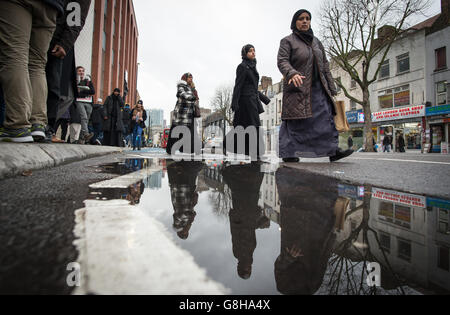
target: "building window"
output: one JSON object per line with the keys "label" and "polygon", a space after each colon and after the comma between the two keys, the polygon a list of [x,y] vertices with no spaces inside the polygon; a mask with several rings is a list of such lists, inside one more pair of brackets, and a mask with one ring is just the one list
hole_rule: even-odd
{"label": "building window", "polygon": [[410,99],[410,90],[409,85],[405,85],[394,89],[394,106],[397,107],[403,106],[407,106],[411,104]]}
{"label": "building window", "polygon": [[398,258],[410,262],[411,260],[411,250],[412,252],[411,246],[411,242],[406,240],[400,239],[398,239]]}
{"label": "building window", "polygon": [[379,96],[378,96],[380,108],[388,108],[404,106],[410,105],[410,90],[409,85],[405,85],[392,89],[385,90],[379,92]]}
{"label": "building window", "polygon": [[388,78],[390,75],[389,58],[388,60],[385,60],[381,65],[379,76],[379,80],[380,79]]}
{"label": "building window", "polygon": [[438,82],[436,85],[436,95],[437,105],[446,105],[448,100],[447,99],[447,81],[441,81],[443,82]]}
{"label": "building window", "polygon": [[352,111],[356,110],[356,102],[352,100],[350,102],[350,106]]}
{"label": "building window", "polygon": [[357,86],[356,85],[356,81],[352,79],[351,82],[351,89],[355,89]]}
{"label": "building window", "polygon": [[282,102],[280,99],[278,102],[278,113],[281,113],[282,111]]}
{"label": "building window", "polygon": [[435,50],[436,67],[435,71],[447,68],[446,57],[446,47],[442,47],[440,48]]}
{"label": "building window", "polygon": [[[340,86],[338,86],[340,85],[336,83],[336,89],[337,93],[340,93],[342,90]],[[339,77],[334,81],[341,83],[341,77]]]}
{"label": "building window", "polygon": [[438,228],[438,232],[442,234],[450,234],[449,223],[449,213],[448,211],[443,209],[439,209],[439,217]]}
{"label": "building window", "polygon": [[390,253],[391,251],[391,237],[389,234],[381,233],[380,234],[380,248],[386,252],[386,253]]}
{"label": "building window", "polygon": [[445,247],[439,247],[438,250],[438,268],[439,268],[446,271],[450,271],[449,261],[450,257],[449,248]]}
{"label": "building window", "polygon": [[397,57],[397,74],[399,74],[407,72],[410,70],[410,64],[409,53],[405,53]]}

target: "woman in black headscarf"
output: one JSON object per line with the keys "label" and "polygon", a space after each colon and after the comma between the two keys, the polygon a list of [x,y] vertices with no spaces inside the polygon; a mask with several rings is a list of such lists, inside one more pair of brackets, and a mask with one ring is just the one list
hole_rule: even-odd
{"label": "woman in black headscarf", "polygon": [[255,65],[257,64],[255,50],[254,46],[249,44],[243,47],[241,51],[241,55],[243,60],[241,64],[237,67],[235,84],[232,101],[232,109],[234,113],[234,117],[233,124],[234,128],[241,126],[245,129],[251,126],[255,126],[257,133],[257,139],[246,139],[245,152],[237,152],[236,141],[234,148],[227,148],[228,150],[236,153],[249,155],[249,141],[257,141],[258,153],[258,157],[263,154],[264,149],[263,140],[259,137],[263,134],[259,134],[260,120],[259,115],[264,112],[264,111],[261,101],[265,103],[266,105],[270,103],[270,99],[262,93],[258,91],[258,86],[260,77]]}
{"label": "woman in black headscarf", "polygon": [[278,56],[278,67],[284,77],[283,96],[282,122],[279,139],[279,155],[286,162],[298,162],[300,157],[312,158],[321,157],[330,157],[330,161],[334,162],[352,154],[352,150],[343,151],[338,146],[338,133],[333,119],[336,112],[333,97],[337,94],[323,45],[315,36],[311,28],[311,13],[306,10],[300,10],[295,13],[291,23],[292,34],[281,40]]}
{"label": "woman in black headscarf", "polygon": [[104,140],[103,145],[115,146],[119,147],[123,146],[122,138],[123,126],[123,113],[124,103],[122,98],[120,94],[120,89],[116,88],[111,95],[106,98],[103,108],[104,123],[103,121]]}

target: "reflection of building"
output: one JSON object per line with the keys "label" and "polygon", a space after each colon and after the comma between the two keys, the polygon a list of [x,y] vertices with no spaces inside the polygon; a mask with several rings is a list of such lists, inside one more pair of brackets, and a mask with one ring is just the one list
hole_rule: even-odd
{"label": "reflection of building", "polygon": [[261,208],[264,209],[264,213],[266,217],[268,217],[272,221],[278,224],[280,223],[280,204],[278,191],[276,181],[276,177],[275,173],[265,173],[263,181],[260,190],[260,198],[258,203]]}
{"label": "reflection of building", "polygon": [[389,262],[395,271],[402,276],[411,279],[425,287],[437,286],[450,291],[450,279],[449,258],[450,238],[448,224],[450,218],[448,210],[434,207],[427,208],[427,197],[379,189],[374,189],[372,194],[369,226],[378,232],[380,247],[373,234],[369,234],[369,242],[372,254],[381,262],[385,261],[382,252],[388,257]]}

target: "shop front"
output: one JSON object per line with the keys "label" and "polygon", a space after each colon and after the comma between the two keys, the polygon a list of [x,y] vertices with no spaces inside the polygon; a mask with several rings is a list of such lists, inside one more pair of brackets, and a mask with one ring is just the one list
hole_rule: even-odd
{"label": "shop front", "polygon": [[392,139],[392,149],[397,152],[400,150],[399,139],[403,137],[405,145],[405,149],[414,150],[420,150],[422,147],[422,135],[423,117],[425,117],[425,105],[420,105],[416,106],[411,106],[394,108],[389,110],[378,112],[372,114],[372,123],[377,126],[378,139],[378,143],[381,144],[386,136],[390,136]]}
{"label": "shop front", "polygon": [[426,112],[427,118],[427,122],[429,127],[426,132],[429,138],[430,148],[431,152],[435,153],[439,153],[448,154],[449,135],[450,113],[450,104],[446,104],[448,105],[436,106],[427,108]]}
{"label": "shop front", "polygon": [[349,136],[352,136],[353,141],[354,145],[353,144],[353,149],[357,151],[359,149],[363,147],[364,139],[364,122],[365,122],[363,110],[358,110],[350,111],[346,112],[347,120],[350,127],[350,131],[340,134],[340,147],[347,147],[347,143]]}

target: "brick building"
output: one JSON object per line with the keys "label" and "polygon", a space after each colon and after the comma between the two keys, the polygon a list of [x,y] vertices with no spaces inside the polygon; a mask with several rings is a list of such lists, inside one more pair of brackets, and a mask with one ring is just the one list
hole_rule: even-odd
{"label": "brick building", "polygon": [[111,94],[114,88],[121,88],[122,94],[127,91],[126,102],[132,105],[136,104],[139,97],[137,90],[137,81],[138,65],[137,61],[138,39],[138,31],[133,3],[133,0],[92,0],[89,14],[87,18],[85,26],[76,43],[76,60],[77,66],[84,66],[87,74],[90,74],[97,92],[95,99],[100,98],[104,101],[107,96]]}

